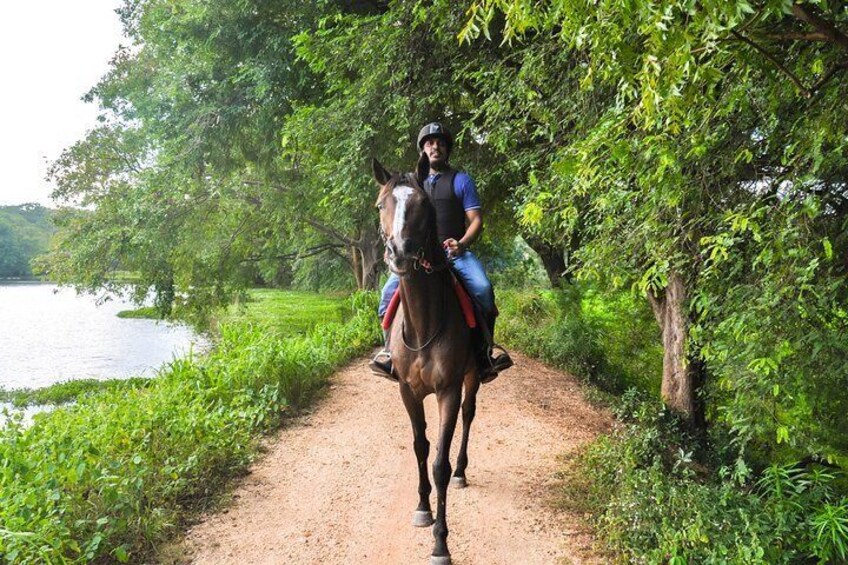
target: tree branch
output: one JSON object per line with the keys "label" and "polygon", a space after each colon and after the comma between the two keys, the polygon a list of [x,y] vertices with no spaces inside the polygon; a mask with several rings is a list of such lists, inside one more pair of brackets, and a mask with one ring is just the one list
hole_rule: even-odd
{"label": "tree branch", "polygon": [[320,232],[328,236],[340,241],[346,245],[356,247],[360,244],[358,242],[330,227],[325,225],[314,218],[306,218],[305,222]]}
{"label": "tree branch", "polygon": [[783,33],[766,34],[761,36],[765,39],[780,41],[792,40],[811,41],[833,42],[832,38],[821,32],[787,32]]}
{"label": "tree branch", "polygon": [[814,27],[819,32],[828,38],[831,42],[835,43],[848,52],[848,37],[843,33],[831,22],[826,20],[814,12],[812,8],[799,4],[793,4],[792,9],[792,14],[798,19]]}
{"label": "tree branch", "polygon": [[[348,246],[352,246],[356,247],[362,244],[358,241],[353,239],[311,217],[308,217],[303,220],[311,226],[320,232],[339,241]],[[290,191],[290,189],[281,185],[257,180],[245,179],[242,183],[249,186],[266,186],[277,190],[284,193]]]}
{"label": "tree branch", "polygon": [[340,248],[344,248],[344,246],[339,246],[328,251],[345,261],[352,270],[354,269],[353,261],[352,261],[350,255],[341,253],[337,250]]}
{"label": "tree branch", "polygon": [[848,69],[848,62],[846,62],[835,66],[829,71],[815,84],[810,88],[811,93],[816,93],[818,91],[828,82],[841,71]]}
{"label": "tree branch", "polygon": [[317,255],[326,251],[336,253],[336,249],[345,248],[342,244],[325,243],[300,251],[281,255],[259,256],[248,257],[241,260],[240,263],[255,262],[266,260],[288,261],[296,259],[301,259]]}
{"label": "tree branch", "polygon": [[806,99],[812,95],[810,91],[797,76],[784,65],[773,55],[765,49],[747,37],[739,33],[735,30],[730,31],[735,37],[744,42],[758,51],[771,62],[785,75],[791,80],[802,93]]}
{"label": "tree branch", "polygon": [[280,192],[284,193],[289,192],[290,189],[284,186],[278,184],[256,180],[249,179],[245,179],[241,181],[244,185],[251,186],[267,187],[272,188]]}

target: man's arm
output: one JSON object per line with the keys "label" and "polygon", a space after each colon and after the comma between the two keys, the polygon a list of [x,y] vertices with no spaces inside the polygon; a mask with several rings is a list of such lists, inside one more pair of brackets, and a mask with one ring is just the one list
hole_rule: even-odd
{"label": "man's arm", "polygon": [[483,226],[482,211],[478,208],[466,211],[466,231],[462,238],[458,241],[452,238],[445,241],[444,244],[451,256],[456,256],[460,255],[478,238],[482,231]]}

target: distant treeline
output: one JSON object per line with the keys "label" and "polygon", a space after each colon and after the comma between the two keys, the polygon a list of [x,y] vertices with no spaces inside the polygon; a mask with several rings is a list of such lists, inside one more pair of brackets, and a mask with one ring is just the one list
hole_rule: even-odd
{"label": "distant treeline", "polygon": [[51,219],[52,211],[38,204],[28,203],[23,205],[9,206],[0,206],[0,278],[31,278],[33,273],[30,263],[31,258],[47,251],[50,239],[55,230]]}

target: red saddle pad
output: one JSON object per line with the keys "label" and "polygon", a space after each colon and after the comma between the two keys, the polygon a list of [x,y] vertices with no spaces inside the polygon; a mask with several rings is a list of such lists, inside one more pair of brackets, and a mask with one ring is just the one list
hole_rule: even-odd
{"label": "red saddle pad", "polygon": [[[477,324],[470,296],[462,285],[454,275],[452,275],[452,283],[456,294],[466,323],[469,328],[476,328]],[[394,293],[392,297],[382,322],[382,328],[387,330],[390,328],[400,303],[399,287]]]}

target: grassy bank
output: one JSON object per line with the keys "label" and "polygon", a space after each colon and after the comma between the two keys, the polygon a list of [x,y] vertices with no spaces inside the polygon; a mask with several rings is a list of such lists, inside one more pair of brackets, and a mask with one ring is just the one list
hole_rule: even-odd
{"label": "grassy bank", "polygon": [[350,305],[341,295],[294,291],[283,291],[263,289],[254,289],[249,294],[248,300],[233,306],[221,320],[224,324],[242,323],[246,322],[258,324],[279,336],[305,332],[319,325],[334,322],[341,322],[352,314]]}
{"label": "grassy bank", "polygon": [[152,319],[157,320],[162,319],[161,313],[154,307],[142,307],[134,309],[118,311],[117,317],[124,319]]}
{"label": "grassy bank", "polygon": [[[280,425],[289,411],[311,400],[335,368],[369,349],[380,336],[374,315],[376,297],[357,294],[346,304],[346,322],[335,321],[313,327],[306,335],[271,331],[245,314],[236,313],[220,325],[221,341],[207,357],[174,361],[156,379],[80,396],[75,404],[37,418],[30,428],[12,424],[0,432],[0,554],[7,561],[25,563],[79,563],[97,560],[136,561],[176,529],[188,512],[202,504],[234,475],[244,470],[256,452],[257,436]],[[299,317],[312,316],[306,308]]]}
{"label": "grassy bank", "polygon": [[24,388],[8,390],[0,390],[0,402],[8,402],[19,408],[35,405],[57,405],[75,401],[84,396],[100,392],[117,391],[127,388],[142,388],[150,384],[150,379],[141,377],[135,377],[128,379],[109,379],[105,380],[89,379],[82,379],[66,381],[46,387],[34,389]]}
{"label": "grassy bank", "polygon": [[603,392],[603,399],[613,407],[619,422],[611,435],[601,437],[565,466],[566,486],[562,493],[563,505],[577,512],[590,514],[601,544],[622,562],[683,564],[692,563],[841,563],[848,560],[848,501],[844,479],[836,470],[818,465],[765,465],[752,469],[725,430],[713,425],[709,438],[694,438],[660,402],[658,391],[663,362],[657,327],[645,305],[629,295],[611,295],[576,286],[561,292],[541,291],[504,292],[498,295],[502,314],[498,334],[505,343],[566,370]]}

